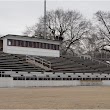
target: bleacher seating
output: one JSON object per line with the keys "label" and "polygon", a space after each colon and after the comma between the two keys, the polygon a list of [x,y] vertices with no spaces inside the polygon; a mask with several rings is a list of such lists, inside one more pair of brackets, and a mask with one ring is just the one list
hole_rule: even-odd
{"label": "bleacher seating", "polygon": [[[49,72],[57,72],[61,73],[65,72],[68,73],[66,72],[72,73],[70,72],[79,73],[97,73],[95,72],[102,73],[109,73],[110,71],[110,64],[107,64],[107,63],[94,58],[92,58],[85,56],[63,56],[59,57],[40,57],[43,59],[47,61],[51,62],[51,70]],[[40,67],[30,63],[26,61],[26,55],[21,55],[9,54],[1,52],[0,53],[0,70],[3,71],[3,70],[6,71],[16,71],[33,72],[41,72],[45,71],[45,72],[47,71],[48,73],[48,71],[43,68]],[[34,58],[37,56],[33,56]]]}

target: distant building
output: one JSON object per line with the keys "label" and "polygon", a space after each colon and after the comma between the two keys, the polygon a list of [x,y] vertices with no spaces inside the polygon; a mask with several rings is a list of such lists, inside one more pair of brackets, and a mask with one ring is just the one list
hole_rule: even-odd
{"label": "distant building", "polygon": [[3,52],[7,53],[16,54],[34,55],[39,56],[44,56],[55,57],[59,57],[60,55],[59,47],[60,43],[57,39],[56,41],[54,40],[43,39],[39,39],[32,37],[23,36],[17,35],[12,35],[8,34],[8,35],[1,37],[0,42],[0,47],[3,51]]}

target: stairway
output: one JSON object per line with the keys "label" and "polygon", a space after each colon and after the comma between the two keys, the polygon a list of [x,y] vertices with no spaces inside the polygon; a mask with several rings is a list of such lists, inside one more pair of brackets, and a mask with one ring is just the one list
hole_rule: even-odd
{"label": "stairway", "polygon": [[26,57],[26,62],[33,64],[36,66],[37,66],[45,70],[45,71],[49,71],[52,70],[51,67],[51,63],[48,61],[42,58],[35,56],[36,57],[28,55]]}

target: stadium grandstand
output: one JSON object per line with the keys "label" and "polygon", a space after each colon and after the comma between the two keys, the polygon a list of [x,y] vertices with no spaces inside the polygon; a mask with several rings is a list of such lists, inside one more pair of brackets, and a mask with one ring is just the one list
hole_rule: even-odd
{"label": "stadium grandstand", "polygon": [[7,35],[0,38],[0,44],[0,87],[27,87],[48,86],[72,86],[91,85],[89,86],[98,85],[110,85],[110,67],[109,58],[105,57],[103,58],[105,59],[100,58],[98,54],[95,57],[87,55],[74,56],[66,55],[60,56],[60,41],[58,40],[55,41],[51,40],[40,39],[27,37],[28,36],[12,35]]}

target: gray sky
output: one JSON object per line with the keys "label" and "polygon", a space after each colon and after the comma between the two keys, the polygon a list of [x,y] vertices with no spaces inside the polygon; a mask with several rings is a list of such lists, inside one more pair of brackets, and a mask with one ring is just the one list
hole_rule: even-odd
{"label": "gray sky", "polygon": [[[22,34],[26,28],[26,26],[31,26],[35,24],[38,20],[40,16],[43,16],[43,0],[31,1],[8,1],[4,0],[6,1],[0,1],[0,34],[4,35],[9,34]],[[70,0],[47,0],[47,10],[54,10],[58,8],[61,8],[65,10],[76,10],[80,11],[83,15],[89,19],[92,19],[93,17],[93,15],[96,11],[101,10],[106,11],[110,11],[110,1],[84,1],[80,0],[76,1]]]}

